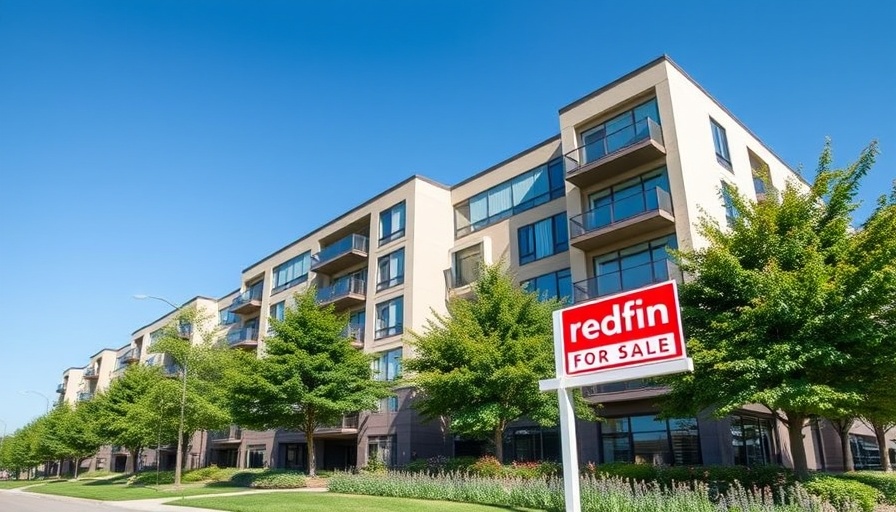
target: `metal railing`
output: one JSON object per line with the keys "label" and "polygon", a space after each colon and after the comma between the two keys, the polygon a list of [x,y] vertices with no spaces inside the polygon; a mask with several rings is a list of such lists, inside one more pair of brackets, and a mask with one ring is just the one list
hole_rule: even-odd
{"label": "metal railing", "polygon": [[366,236],[355,233],[341,239],[323,248],[317,253],[312,255],[311,260],[311,267],[312,269],[328,262],[350,252],[355,251],[367,253],[369,246],[369,240]]}
{"label": "metal railing", "polygon": [[579,302],[621,292],[635,289],[650,284],[658,283],[672,279],[680,280],[681,276],[679,268],[670,260],[665,258],[659,260],[590,278],[574,283],[574,302]]}
{"label": "metal railing", "polygon": [[342,335],[355,341],[364,342],[364,324],[353,324],[351,323],[343,330]]}
{"label": "metal railing", "polygon": [[628,125],[589,143],[564,154],[564,163],[568,174],[574,172],[583,166],[600,160],[616,152],[643,141],[651,139],[662,145],[664,144],[661,126],[649,117]]}
{"label": "metal railing", "polygon": [[343,415],[340,422],[336,424],[332,425],[321,425],[318,429],[336,430],[357,429],[359,425],[359,418],[358,414],[352,414],[348,415]]}
{"label": "metal railing", "polygon": [[603,228],[647,212],[658,211],[665,211],[672,214],[672,203],[670,194],[666,190],[656,187],[630,196],[615,200],[608,204],[599,206],[587,212],[570,218],[570,237],[574,238],[589,232]]}
{"label": "metal railing", "polygon": [[211,431],[209,431],[209,441],[233,440],[234,441],[241,440],[241,436],[242,432],[240,426],[232,426],[228,429],[226,429]]}
{"label": "metal railing", "polygon": [[254,327],[246,327],[235,330],[228,333],[226,338],[229,345],[232,346],[241,343],[258,341],[258,329]]}
{"label": "metal railing", "polygon": [[262,287],[253,287],[243,292],[233,299],[231,306],[232,307],[236,306],[253,301],[260,301],[262,298],[262,294],[263,290]]}
{"label": "metal railing", "polygon": [[342,279],[335,281],[332,285],[321,288],[317,291],[317,298],[318,302],[325,303],[350,295],[360,295],[364,296],[366,293],[366,280],[356,277],[352,277],[347,279]]}

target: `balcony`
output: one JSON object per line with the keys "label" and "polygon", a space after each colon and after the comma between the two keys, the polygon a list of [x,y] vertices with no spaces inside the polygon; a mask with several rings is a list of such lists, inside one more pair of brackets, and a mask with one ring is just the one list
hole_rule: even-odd
{"label": "balcony", "polygon": [[661,126],[648,117],[634,124],[622,128],[588,144],[575,149],[563,155],[567,174],[566,180],[580,188],[585,188],[609,177],[650,162],[665,155],[665,150]]}
{"label": "balcony", "polygon": [[350,324],[343,330],[342,335],[352,340],[352,345],[358,348],[363,348],[365,336],[364,333],[364,324]]}
{"label": "balcony", "polygon": [[79,392],[77,395],[77,400],[80,401],[85,401],[89,400],[93,398],[94,394],[93,392]]}
{"label": "balcony", "polygon": [[94,380],[99,378],[96,368],[91,367],[86,369],[85,369],[83,373],[82,378],[86,380]]}
{"label": "balcony", "polygon": [[58,384],[56,389],[56,393],[64,394],[66,390],[66,385],[64,384]]}
{"label": "balcony", "polygon": [[124,366],[131,363],[138,362],[140,359],[140,350],[137,348],[131,348],[121,355],[118,359],[118,366]]}
{"label": "balcony", "polygon": [[232,348],[255,348],[258,344],[259,337],[257,328],[253,327],[247,327],[229,332],[226,337],[228,345]]}
{"label": "balcony", "polygon": [[161,368],[163,376],[167,377],[174,378],[180,377],[180,366],[174,363],[169,363]]}
{"label": "balcony", "polygon": [[262,287],[255,287],[247,290],[234,298],[228,309],[235,314],[246,315],[254,313],[260,310],[261,306],[262,292]]}
{"label": "balcony", "polygon": [[352,234],[323,248],[311,257],[311,270],[315,272],[329,275],[366,261],[368,257],[369,240],[366,236],[359,234]]}
{"label": "balcony", "polygon": [[[177,325],[177,335],[182,339],[188,340],[191,339],[193,331],[193,327],[191,323],[187,322],[182,322]],[[260,300],[259,302],[259,308],[260,306]]]}
{"label": "balcony", "polygon": [[651,284],[659,283],[672,279],[681,281],[681,274],[677,266],[667,258],[652,262],[627,268],[623,271],[612,272],[575,283],[573,292],[576,303],[635,289]]}
{"label": "balcony", "polygon": [[338,280],[330,286],[321,288],[317,291],[317,301],[322,305],[334,304],[337,309],[344,309],[364,302],[366,298],[366,281],[357,277],[350,277],[352,278]]}
{"label": "balcony", "polygon": [[315,435],[338,434],[357,434],[359,426],[359,418],[358,414],[342,415],[341,421],[334,425],[323,425],[318,427],[315,431]]}
{"label": "balcony", "polygon": [[599,206],[585,213],[570,218],[570,244],[579,249],[586,251],[658,230],[672,227],[674,223],[671,197],[668,192],[660,188],[654,188],[631,196],[616,200],[609,204]]}
{"label": "balcony", "polygon": [[229,429],[210,431],[208,441],[218,444],[237,443],[241,442],[242,438],[241,434],[242,432],[240,427],[232,424]]}

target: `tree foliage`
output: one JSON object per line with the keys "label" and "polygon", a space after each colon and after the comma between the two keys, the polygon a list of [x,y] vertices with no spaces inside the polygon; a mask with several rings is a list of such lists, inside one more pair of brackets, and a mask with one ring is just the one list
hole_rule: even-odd
{"label": "tree foliage", "polygon": [[870,359],[871,349],[889,343],[873,320],[892,308],[896,294],[896,233],[893,221],[893,199],[882,200],[872,218],[856,231],[851,227],[858,185],[872,166],[878,149],[874,143],[865,149],[857,161],[841,169],[832,169],[831,146],[825,145],[814,182],[808,189],[791,181],[781,193],[770,189],[765,200],[754,203],[735,191],[731,192],[738,215],[729,230],[704,215],[698,230],[709,242],[707,247],[675,254],[685,272],[694,278],[680,286],[680,299],[690,355],[695,360],[695,372],[667,379],[673,388],[665,403],[668,413],[693,412],[710,406],[723,416],[750,402],[765,405],[787,425],[796,472],[805,476],[807,469],[801,429],[812,416],[847,417],[867,398],[867,381],[860,376],[863,367],[881,364]]}
{"label": "tree foliage", "polygon": [[376,408],[380,399],[390,395],[389,383],[374,380],[371,371],[371,357],[355,348],[345,332],[349,319],[344,315],[336,314],[332,306],[322,307],[317,304],[314,286],[294,295],[294,304],[286,308],[282,322],[272,318],[273,336],[265,339],[264,357],[256,358],[254,354],[243,354],[238,364],[230,367],[227,378],[230,404],[235,420],[242,426],[261,430],[281,428],[301,431],[306,435],[309,474],[314,475],[316,470],[314,431],[320,427],[339,423],[343,415]]}
{"label": "tree foliage", "polygon": [[[559,418],[556,394],[540,392],[537,381],[555,376],[552,327],[552,312],[562,305],[557,301],[539,301],[536,293],[529,293],[519,287],[511,274],[500,264],[482,267],[478,279],[473,286],[473,299],[454,297],[447,302],[448,315],[434,313],[422,333],[410,333],[415,354],[404,366],[414,374],[411,380],[420,390],[415,407],[425,419],[447,417],[452,432],[474,438],[488,439],[494,442],[497,458],[502,458],[503,434],[509,423],[524,417],[529,418],[543,425],[555,425]],[[579,397],[581,414],[588,416],[588,410]]]}

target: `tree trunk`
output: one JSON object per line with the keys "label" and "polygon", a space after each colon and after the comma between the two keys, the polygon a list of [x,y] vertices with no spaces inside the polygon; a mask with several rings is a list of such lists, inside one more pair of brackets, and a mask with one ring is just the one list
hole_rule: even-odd
{"label": "tree trunk", "polygon": [[875,436],[877,441],[880,454],[880,459],[881,469],[886,472],[894,471],[890,463],[886,437],[886,429],[880,424],[873,424]]}
{"label": "tree trunk", "polygon": [[794,472],[797,479],[802,480],[807,479],[809,475],[806,450],[805,450],[803,430],[807,417],[803,414],[784,411],[787,417],[788,436],[790,444]]}
{"label": "tree trunk", "polygon": [[498,461],[503,464],[503,431],[505,430],[500,426],[495,429],[494,433],[494,437],[493,441],[495,445],[495,456]]}
{"label": "tree trunk", "polygon": [[80,465],[83,459],[79,457],[75,457],[74,460],[74,479],[78,479],[79,475],[79,471]]}
{"label": "tree trunk", "polygon": [[138,446],[134,447],[127,447],[131,457],[126,461],[125,474],[135,474],[137,471],[137,462],[139,459],[142,448],[143,447]]}
{"label": "tree trunk", "polygon": [[191,448],[192,435],[185,432],[182,444],[181,461],[181,470],[186,469],[187,464],[188,454]]}
{"label": "tree trunk", "polygon": [[308,475],[311,477],[316,477],[316,459],[314,443],[314,428],[309,428],[305,433],[307,444]]}
{"label": "tree trunk", "polygon": [[839,436],[840,440],[840,446],[844,472],[854,471],[854,462],[851,450],[849,444],[849,431],[856,420],[852,418],[841,418],[839,419],[830,419],[828,420],[835,429]]}

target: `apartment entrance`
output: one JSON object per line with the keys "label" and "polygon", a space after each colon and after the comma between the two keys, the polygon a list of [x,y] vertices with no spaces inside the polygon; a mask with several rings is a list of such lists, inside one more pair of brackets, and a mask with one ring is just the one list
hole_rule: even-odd
{"label": "apartment entrance", "polygon": [[222,448],[220,449],[215,449],[211,450],[211,464],[215,464],[219,467],[232,467],[230,468],[238,467],[238,448]]}
{"label": "apartment entrance", "polygon": [[317,464],[326,470],[346,470],[355,467],[357,463],[357,443],[354,438],[350,440],[324,440],[323,461],[319,461]]}
{"label": "apartment entrance", "polygon": [[124,473],[126,471],[127,461],[128,455],[114,455],[112,463],[112,472]]}

